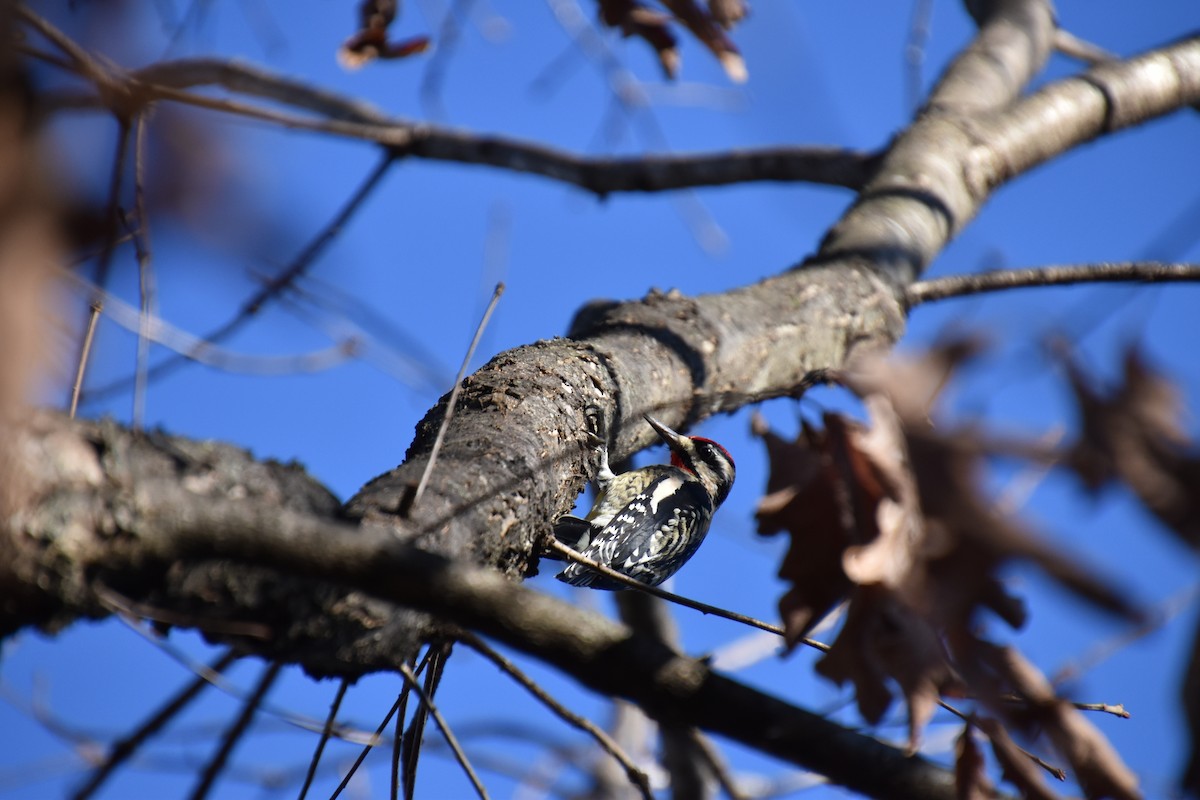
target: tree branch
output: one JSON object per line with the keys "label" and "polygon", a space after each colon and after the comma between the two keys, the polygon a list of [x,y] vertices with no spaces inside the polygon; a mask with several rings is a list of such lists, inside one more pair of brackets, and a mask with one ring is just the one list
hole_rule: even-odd
{"label": "tree branch", "polygon": [[[878,160],[875,155],[831,147],[778,147],[753,150],[624,158],[589,158],[535,143],[500,136],[484,135],[388,116],[369,104],[242,62],[216,59],[186,59],[156,64],[130,73],[81,69],[82,76],[97,83],[98,95],[72,93],[59,95],[52,108],[90,108],[105,104],[110,97],[119,96],[126,108],[165,100],[258,119],[288,128],[373,142],[392,149],[396,155],[486,166],[533,174],[571,184],[602,197],[618,192],[655,192],[762,181],[801,182],[857,188],[865,183]],[[220,86],[236,94],[262,98],[318,116],[299,116],[243,102],[221,99],[185,91],[198,86]]]}
{"label": "tree branch", "polygon": [[[5,532],[17,563],[41,556],[43,576],[69,566],[81,576],[83,592],[93,582],[120,578],[127,587],[153,580],[170,563],[184,574],[214,559],[242,561],[278,575],[298,576],[295,592],[311,591],[312,579],[335,582],[391,603],[421,609],[492,637],[555,666],[595,691],[635,701],[658,719],[701,727],[820,773],[856,791],[875,797],[953,798],[953,777],[948,771],[714,673],[707,666],[608,619],[508,581],[493,570],[464,566],[400,540],[385,530],[354,527],[304,511],[274,508],[256,498],[230,499],[219,483],[145,478],[132,493],[122,488],[104,454],[86,445],[91,425],[56,418],[59,424],[23,446],[41,446],[59,470],[76,478],[37,485],[39,502],[25,509]],[[327,665],[326,644],[292,652],[291,659],[320,669]],[[242,651],[274,656],[273,643],[254,639],[239,643]],[[6,594],[0,606],[9,607],[11,583],[0,582]],[[95,487],[115,477],[107,497]]]}
{"label": "tree branch", "polygon": [[454,633],[455,638],[473,649],[492,662],[502,671],[518,683],[566,723],[586,733],[594,739],[600,747],[619,763],[631,783],[645,800],[654,800],[648,776],[636,765],[632,759],[609,734],[586,718],[574,713],[558,701],[533,679],[479,637],[467,630]]}
{"label": "tree branch", "polygon": [[981,273],[952,275],[914,283],[907,288],[908,307],[913,307],[924,303],[994,291],[1023,288],[1062,285],[1090,282],[1200,282],[1200,265],[1153,262],[1118,262],[1075,265],[1057,265],[1032,268],[1000,270]]}
{"label": "tree branch", "polygon": [[1194,36],[1128,60],[1101,63],[1080,75],[1051,83],[988,121],[987,127],[962,163],[973,190],[982,199],[1005,182],[1081,144],[1200,102],[1200,36]]}

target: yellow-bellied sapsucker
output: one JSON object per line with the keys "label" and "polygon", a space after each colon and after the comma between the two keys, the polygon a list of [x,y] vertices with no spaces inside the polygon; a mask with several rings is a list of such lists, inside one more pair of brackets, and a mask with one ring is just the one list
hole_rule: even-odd
{"label": "yellow-bellied sapsucker", "polygon": [[[723,447],[707,438],[683,436],[647,414],[645,418],[671,450],[671,465],[651,465],[617,475],[609,468],[606,442],[596,436],[600,467],[596,478],[598,497],[586,518],[563,516],[555,523],[555,538],[591,559],[644,584],[656,586],[675,573],[694,554],[706,536],[714,512],[728,496],[735,477],[734,461]],[[611,590],[626,588],[619,583],[575,562],[555,577],[572,585]]]}

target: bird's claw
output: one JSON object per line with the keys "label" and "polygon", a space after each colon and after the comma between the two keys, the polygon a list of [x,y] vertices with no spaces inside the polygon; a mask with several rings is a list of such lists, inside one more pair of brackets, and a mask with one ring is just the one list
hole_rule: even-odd
{"label": "bird's claw", "polygon": [[595,405],[589,405],[584,412],[588,427],[585,433],[585,441],[589,447],[598,448],[605,446],[607,442],[604,417],[601,409]]}

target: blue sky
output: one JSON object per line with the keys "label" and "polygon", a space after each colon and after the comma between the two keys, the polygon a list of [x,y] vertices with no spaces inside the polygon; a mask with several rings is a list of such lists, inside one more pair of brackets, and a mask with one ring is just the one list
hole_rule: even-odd
{"label": "blue sky", "polygon": [[[296,311],[275,304],[226,345],[242,354],[293,355],[329,347],[334,301],[375,338],[369,358],[315,373],[264,377],[190,366],[152,384],[146,399],[147,422],[177,434],[235,442],[263,457],[300,461],[342,498],[402,460],[417,419],[446,390],[496,280],[508,286],[472,366],[509,347],[564,334],[575,309],[595,297],[636,298],[655,287],[692,293],[722,291],[775,273],[804,258],[853,197],[847,190],[799,185],[758,185],[662,195],[615,195],[604,201],[546,179],[478,167],[415,161],[401,163],[315,265],[302,287],[323,302]],[[546,3],[476,4],[454,49],[445,48],[439,123],[595,154],[711,150],[785,144],[879,148],[911,117],[902,55],[912,5],[850,1],[839,3],[759,2],[734,37],[746,58],[751,80],[732,86],[704,51],[684,40],[682,80],[667,85],[642,43],[604,35],[606,45],[654,104],[647,109],[614,108],[613,77],[576,50]],[[151,222],[162,317],[194,335],[214,328],[328,221],[377,161],[371,147],[229,117],[187,115],[217,199],[192,213]],[[1192,111],[1096,142],[1004,186],[931,268],[933,276],[994,267],[1147,258],[1200,261],[1195,211],[1180,235],[1163,235],[1198,198],[1200,122]],[[902,349],[919,350],[949,324],[982,330],[997,346],[948,398],[948,420],[976,419],[1031,437],[1075,422],[1070,398],[1056,370],[1037,354],[1041,336],[1064,332],[1096,373],[1113,378],[1124,343],[1139,340],[1153,362],[1179,382],[1193,414],[1200,391],[1195,312],[1200,289],[1171,286],[1036,290],[941,304],[914,312]],[[17,706],[33,697],[77,729],[111,736],[129,729],[191,673],[119,622],[75,626],[51,639],[28,633],[5,644],[0,675],[17,704],[0,702],[0,797],[58,796],[82,775],[83,761]],[[242,58],[369,102],[398,117],[429,119],[420,91],[432,55],[344,72],[333,55],[354,24],[352,4],[300,0],[287,4],[212,2],[169,44],[172,19],[129,10],[111,22],[130,36],[112,57],[135,68],[163,56],[221,55]],[[1093,718],[1140,776],[1149,797],[1168,793],[1186,744],[1176,688],[1197,613],[1192,602],[1166,627],[1093,666],[1070,687],[1075,699],[1126,704],[1133,719]],[[1096,502],[1079,497],[1070,481],[1052,476],[1037,487],[1024,511],[1038,527],[1153,606],[1194,588],[1196,560],[1120,492]],[[673,584],[679,593],[771,620],[784,585],[774,577],[785,542],[756,537],[752,511],[765,483],[765,457],[743,412],[705,422],[702,433],[726,444],[738,462],[738,483],[703,548]],[[518,722],[534,734],[587,751],[588,745],[478,657],[463,650],[451,661],[438,701],[475,756],[543,766],[567,788],[584,785],[569,764],[558,772],[544,748],[486,726]],[[1024,569],[1010,575],[1034,610],[1027,630],[1005,635],[1050,672],[1125,632]],[[1191,0],[1147,4],[1074,0],[1057,4],[1066,29],[1125,56],[1195,31],[1200,15]],[[800,651],[785,661],[770,655],[735,675],[753,685],[859,726],[848,696],[812,674],[813,655]],[[114,145],[116,127],[102,115],[84,115],[56,128],[64,179],[97,192]],[[271,715],[234,757],[239,764],[303,770],[315,740]],[[218,726],[236,712],[237,702],[213,690],[154,753],[164,758],[206,759],[211,737],[194,738],[197,726]],[[960,3],[936,2],[922,79],[925,88],[974,30]],[[191,775],[143,766],[114,778],[105,797],[175,796],[189,790]],[[375,675],[348,693],[344,718],[373,730],[400,688],[398,677]],[[289,670],[270,698],[276,707],[321,719],[335,689]],[[107,321],[101,327],[91,376],[97,386],[130,373],[134,338]],[[689,653],[719,651],[753,632],[681,609],[678,616]],[[420,797],[468,796],[471,788],[446,755],[433,751],[421,762]],[[555,672],[520,662],[571,707],[604,722],[608,706]],[[836,391],[823,390],[801,406],[777,400],[761,408],[778,430],[793,433],[798,414],[849,406]],[[444,2],[408,3],[393,35],[431,34],[437,42]],[[738,772],[780,777],[791,769],[731,745],[726,752]],[[120,250],[114,264],[112,291],[136,301],[133,251]],[[546,572],[531,586],[609,611],[608,596],[561,587]],[[128,391],[85,405],[84,414],[130,420]],[[383,368],[419,349],[431,383]],[[386,752],[368,760],[372,796],[386,792]],[[213,655],[194,635],[175,633],[170,643],[199,660]],[[227,777],[220,797],[260,797],[262,789]],[[500,773],[484,773],[495,797],[511,796],[518,785]],[[250,662],[230,674],[239,687],[252,686],[261,665]],[[255,257],[227,252],[230,235],[258,244]],[[1044,80],[1072,74],[1078,65],[1055,56]],[[880,734],[904,736],[900,706]],[[73,25],[62,4],[43,4],[51,18]],[[927,735],[933,745],[951,726],[937,721]],[[335,744],[331,763],[344,761],[352,747]]]}

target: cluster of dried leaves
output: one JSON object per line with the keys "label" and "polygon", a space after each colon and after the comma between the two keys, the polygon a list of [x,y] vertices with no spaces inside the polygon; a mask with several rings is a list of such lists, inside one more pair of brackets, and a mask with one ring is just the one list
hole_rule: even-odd
{"label": "cluster of dried leaves", "polygon": [[748,76],[743,57],[725,33],[748,14],[748,4],[742,0],[708,0],[705,8],[692,0],[659,0],[665,10],[657,10],[634,0],[598,0],[600,20],[607,26],[618,29],[626,36],[637,36],[654,48],[664,73],[668,78],[673,79],[678,75],[680,63],[677,40],[671,26],[674,21],[680,23],[716,57],[731,80],[740,83],[745,81]]}
{"label": "cluster of dried leaves", "polygon": [[[704,7],[693,0],[660,0],[663,10],[656,9],[634,0],[597,0],[600,21],[606,26],[620,30],[624,36],[638,36],[655,50],[665,76],[671,80],[678,76],[681,61],[677,38],[671,26],[681,24],[717,58],[730,80],[739,83],[747,81],[748,74],[743,57],[726,33],[749,13],[746,0],[709,0]],[[430,40],[426,35],[394,40],[388,39],[388,29],[398,16],[400,5],[399,0],[363,0],[359,7],[359,28],[338,50],[338,60],[346,69],[357,69],[376,59],[401,59],[424,52],[430,47]]]}
{"label": "cluster of dried leaves", "polygon": [[[986,737],[1005,777],[1029,797],[1054,797],[1044,779],[1046,765],[1018,747],[1009,732],[1031,741],[1044,736],[1069,766],[1088,797],[1138,798],[1137,781],[1104,737],[1012,646],[999,646],[983,637],[984,608],[1015,629],[1027,619],[1023,602],[1008,591],[996,573],[1005,562],[1027,561],[1096,607],[1134,621],[1141,617],[1137,608],[1072,557],[1050,546],[1026,524],[1003,513],[980,489],[983,460],[997,450],[976,429],[939,430],[930,418],[931,406],[957,366],[977,352],[976,342],[958,341],[934,349],[918,360],[864,363],[847,372],[843,382],[863,399],[868,425],[828,412],[821,430],[806,424],[795,441],[785,441],[756,419],[755,432],[765,441],[772,470],[757,514],[760,534],[790,533],[791,544],[779,574],[793,584],[778,604],[791,647],[838,604],[848,600],[844,625],[816,670],[837,684],[853,683],[862,717],[876,724],[892,704],[894,684],[904,696],[909,712],[909,744],[912,749],[943,697],[971,696],[979,703],[958,742],[957,765],[961,797],[986,797],[991,791],[974,730]],[[1180,431],[1177,393],[1130,350],[1122,383],[1110,392],[1098,389],[1067,356],[1060,354],[1082,414],[1082,433],[1076,441],[1060,447],[1007,442],[1003,455],[1021,454],[1069,469],[1092,491],[1120,482],[1128,487],[1163,521],[1192,545],[1197,541],[1200,464]]]}

